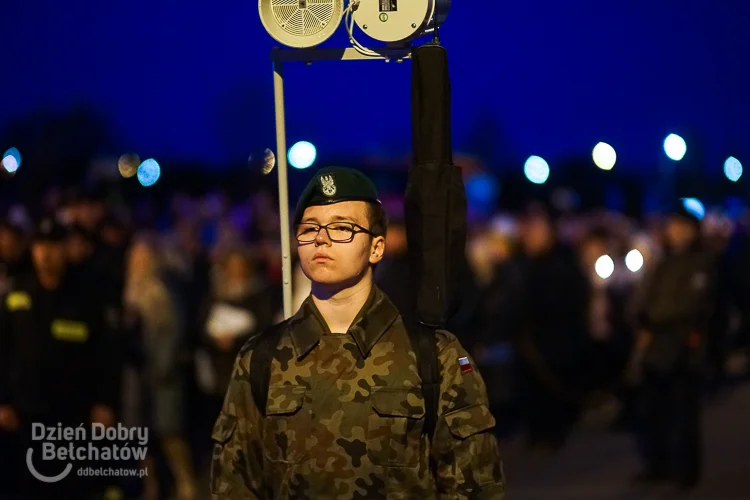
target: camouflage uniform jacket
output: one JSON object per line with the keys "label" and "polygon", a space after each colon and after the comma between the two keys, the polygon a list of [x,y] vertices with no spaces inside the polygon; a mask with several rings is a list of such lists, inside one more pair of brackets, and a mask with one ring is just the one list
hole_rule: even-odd
{"label": "camouflage uniform jacket", "polygon": [[211,477],[213,499],[469,499],[505,499],[505,487],[497,441],[492,431],[496,422],[489,411],[485,385],[475,366],[461,368],[459,359],[468,355],[453,334],[438,330],[438,350],[442,376],[437,425],[432,443],[422,433],[425,411],[415,356],[398,310],[380,290],[374,287],[370,297],[346,334],[332,334],[310,297],[288,322],[273,358],[265,418],[256,407],[251,393],[252,341],[239,354],[221,413],[213,430],[214,449]]}

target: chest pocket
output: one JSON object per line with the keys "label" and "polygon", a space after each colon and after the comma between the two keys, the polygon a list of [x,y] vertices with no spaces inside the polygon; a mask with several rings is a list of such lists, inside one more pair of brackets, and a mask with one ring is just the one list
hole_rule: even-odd
{"label": "chest pocket", "polygon": [[306,460],[308,453],[307,441],[310,437],[312,417],[311,412],[311,406],[307,398],[307,387],[298,385],[283,385],[269,387],[263,433],[264,451],[267,460],[274,463],[297,464]]}
{"label": "chest pocket", "polygon": [[424,424],[425,408],[423,396],[420,388],[396,387],[374,387],[371,393],[372,412],[369,417],[367,438],[368,455],[374,464],[384,466],[417,467],[422,453],[421,442],[421,435]]}

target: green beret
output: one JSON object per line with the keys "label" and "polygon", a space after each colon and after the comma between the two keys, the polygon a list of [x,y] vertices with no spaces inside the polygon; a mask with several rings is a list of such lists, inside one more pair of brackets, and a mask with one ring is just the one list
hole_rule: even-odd
{"label": "green beret", "polygon": [[295,212],[294,223],[299,223],[307,207],[321,205],[333,204],[345,201],[364,201],[380,204],[376,187],[372,181],[363,173],[355,169],[343,167],[327,167],[318,171],[304,189],[298,201]]}

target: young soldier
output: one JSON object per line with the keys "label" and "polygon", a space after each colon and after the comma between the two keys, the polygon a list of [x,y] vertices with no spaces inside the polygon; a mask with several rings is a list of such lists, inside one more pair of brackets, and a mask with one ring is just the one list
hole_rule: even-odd
{"label": "young soldier", "polygon": [[281,333],[271,359],[266,408],[257,407],[250,376],[257,367],[253,354],[259,339],[250,340],[239,354],[225,402],[212,434],[215,442],[211,486],[214,499],[264,498],[357,499],[505,498],[505,486],[496,438],[483,380],[458,340],[447,331],[437,331],[436,338],[441,380],[434,436],[425,435],[426,407],[414,348],[398,310],[373,283],[373,267],[382,259],[385,245],[386,218],[373,183],[359,171],[337,167],[320,170],[302,193],[295,215],[295,232],[302,269],[312,283],[312,291],[297,313],[279,326]]}

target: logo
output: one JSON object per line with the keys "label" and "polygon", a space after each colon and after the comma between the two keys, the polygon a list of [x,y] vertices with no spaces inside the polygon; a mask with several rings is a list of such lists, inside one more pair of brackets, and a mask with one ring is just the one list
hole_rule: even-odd
{"label": "logo", "polygon": [[[142,462],[147,455],[148,429],[139,427],[129,428],[119,424],[115,427],[108,427],[94,422],[88,430],[82,424],[78,427],[46,426],[40,423],[32,423],[32,446],[26,451],[26,464],[29,471],[37,480],[46,483],[56,483],[66,478],[78,464],[77,476],[130,476],[143,477],[148,475],[147,469],[125,469],[108,467],[98,468],[90,467],[93,463],[101,461],[106,463],[135,461]],[[60,462],[60,474],[48,475],[41,473],[35,462],[44,465],[45,472],[51,462]],[[42,452],[35,457],[34,449],[38,442]]]}
{"label": "logo", "polygon": [[320,180],[323,194],[329,197],[331,197],[335,195],[337,189],[335,184],[334,177],[330,175],[324,175],[320,177]]}
{"label": "logo", "polygon": [[386,22],[388,19],[388,15],[385,13],[381,13],[379,16],[380,21],[382,22]]}

